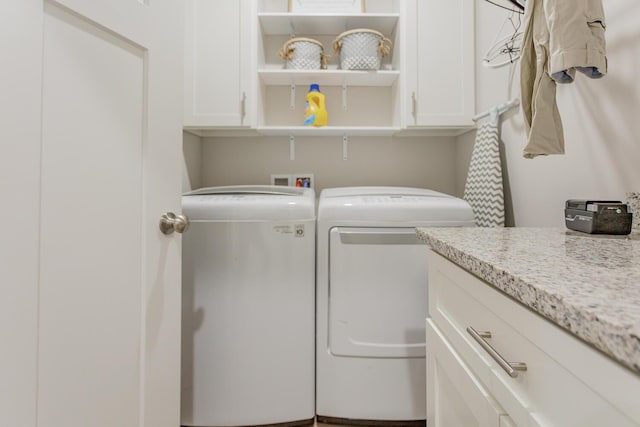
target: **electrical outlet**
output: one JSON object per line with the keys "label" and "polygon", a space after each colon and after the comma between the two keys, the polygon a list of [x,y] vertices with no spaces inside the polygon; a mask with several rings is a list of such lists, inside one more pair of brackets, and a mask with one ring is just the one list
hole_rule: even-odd
{"label": "electrical outlet", "polygon": [[293,186],[294,184],[293,178],[291,175],[277,174],[272,174],[270,179],[271,185],[282,186]]}

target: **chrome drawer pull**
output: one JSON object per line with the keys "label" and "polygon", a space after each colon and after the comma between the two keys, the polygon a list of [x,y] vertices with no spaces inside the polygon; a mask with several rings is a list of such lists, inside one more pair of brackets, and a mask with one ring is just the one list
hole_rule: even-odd
{"label": "chrome drawer pull", "polygon": [[480,345],[500,366],[511,378],[518,378],[518,371],[527,371],[527,366],[525,363],[509,362],[502,357],[485,339],[491,339],[491,332],[479,332],[470,326],[465,329]]}

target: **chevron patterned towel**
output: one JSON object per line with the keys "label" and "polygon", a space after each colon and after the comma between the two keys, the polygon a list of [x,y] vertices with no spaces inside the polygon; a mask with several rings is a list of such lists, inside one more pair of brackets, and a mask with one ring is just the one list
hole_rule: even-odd
{"label": "chevron patterned towel", "polygon": [[498,123],[499,119],[497,112],[491,115],[491,119],[483,124],[478,128],[463,197],[471,206],[474,212],[476,225],[482,227],[504,227],[504,197],[501,162],[499,148]]}

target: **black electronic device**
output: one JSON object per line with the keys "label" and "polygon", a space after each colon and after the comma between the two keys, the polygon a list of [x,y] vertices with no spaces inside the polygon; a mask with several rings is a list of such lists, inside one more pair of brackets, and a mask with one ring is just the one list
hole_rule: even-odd
{"label": "black electronic device", "polygon": [[571,199],[566,201],[565,208],[565,224],[569,229],[592,234],[601,234],[624,235],[630,234],[632,225],[632,213],[628,212],[627,205],[619,201],[593,200],[587,200]]}

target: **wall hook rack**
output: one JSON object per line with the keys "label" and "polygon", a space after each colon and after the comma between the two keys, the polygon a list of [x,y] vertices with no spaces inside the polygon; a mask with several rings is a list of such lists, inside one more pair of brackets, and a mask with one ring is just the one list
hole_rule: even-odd
{"label": "wall hook rack", "polygon": [[[496,6],[507,10],[516,12],[522,14],[524,13],[526,0],[511,0],[500,2],[497,0],[484,0],[487,2]],[[500,3],[506,3],[506,5]]]}

